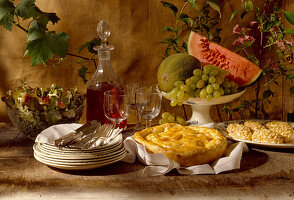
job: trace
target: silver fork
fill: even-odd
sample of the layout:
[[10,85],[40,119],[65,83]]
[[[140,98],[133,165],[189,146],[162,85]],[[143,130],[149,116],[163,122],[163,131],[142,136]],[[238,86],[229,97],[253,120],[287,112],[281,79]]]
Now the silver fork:
[[55,141],[55,145],[59,147],[63,147],[68,146],[73,143],[82,139],[82,138],[87,136],[87,135],[92,133],[92,131],[101,125],[100,123],[94,120],[94,121],[89,122],[85,124],[79,128],[72,132],[56,140]]
[[[82,149],[88,149],[92,147],[97,141],[98,140],[102,137],[107,136],[108,132],[109,133],[112,126],[108,124],[104,124],[99,130],[97,130],[96,134],[87,142],[80,147]],[[100,143],[96,145],[94,146],[99,146],[100,144]]]
[[110,142],[110,140],[111,140],[117,137],[117,136],[122,132],[118,130],[116,133],[114,133],[115,129],[114,127],[113,129],[106,134],[105,137],[101,137],[101,143],[104,145]]

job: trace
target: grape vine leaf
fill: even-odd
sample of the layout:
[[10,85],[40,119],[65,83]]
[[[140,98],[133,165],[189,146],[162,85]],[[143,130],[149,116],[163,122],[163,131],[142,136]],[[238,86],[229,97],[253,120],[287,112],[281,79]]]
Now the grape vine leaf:
[[82,45],[78,51],[79,52],[81,52],[84,48],[88,48],[88,51],[91,53],[97,54],[97,51],[95,50],[94,49],[95,46],[97,46],[101,45],[101,39],[99,38],[96,38],[92,39],[93,40],[87,42]]
[[56,14],[56,13],[44,13],[44,12],[42,13],[46,14],[47,18],[48,16],[49,21],[51,21],[53,25],[59,21],[60,19]]
[[82,79],[85,84],[87,81],[86,76],[86,72],[87,74],[88,68],[84,65],[83,64],[79,70],[78,68],[78,74]]
[[34,19],[38,19],[38,20],[43,22],[45,24],[43,25],[47,25],[48,21],[51,21],[53,25],[54,24],[58,22],[60,20],[55,13],[47,13],[40,10],[35,4],[35,1],[37,0],[21,0],[19,4],[16,6],[15,13],[18,16],[22,17],[24,20],[32,17]]
[[45,31],[47,31],[47,28],[43,26],[43,25],[39,23],[35,20],[31,23],[29,30],[28,29],[27,40],[28,42],[31,41],[41,38],[45,35]]
[[14,19],[14,12],[15,8],[13,2],[12,2],[8,0],[0,0],[0,25],[4,27],[6,30],[11,31],[12,31],[12,23]]
[[52,31],[44,34],[43,36],[33,40],[29,41],[26,48],[28,56],[32,57],[31,58],[31,65],[33,66],[44,63],[48,61],[48,59],[52,59],[54,54],[56,54],[61,57],[64,58],[66,55],[68,48],[68,44],[67,40],[69,39],[69,35],[63,32],[61,33],[56,33]]
[[22,17],[24,20],[33,17],[34,19],[40,15],[39,11],[38,13],[37,11],[35,3],[35,0],[21,0],[19,4],[16,6],[15,10],[15,14],[18,16]]

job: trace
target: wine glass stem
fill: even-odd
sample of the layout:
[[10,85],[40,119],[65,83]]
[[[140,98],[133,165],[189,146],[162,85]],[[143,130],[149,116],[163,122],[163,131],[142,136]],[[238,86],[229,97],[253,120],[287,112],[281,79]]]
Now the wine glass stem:
[[116,126],[119,122],[119,120],[115,119],[117,120],[114,120],[113,126],[113,130],[116,129]]
[[150,128],[152,124],[152,119],[148,119],[147,121],[146,119],[146,128]]
[[117,120],[112,121],[114,122],[113,125],[111,132],[111,136],[113,133],[116,128],[116,126],[119,122],[119,120],[115,119]]
[[142,118],[139,112],[137,110],[136,112],[137,124],[136,125],[137,127],[141,125],[141,118]]

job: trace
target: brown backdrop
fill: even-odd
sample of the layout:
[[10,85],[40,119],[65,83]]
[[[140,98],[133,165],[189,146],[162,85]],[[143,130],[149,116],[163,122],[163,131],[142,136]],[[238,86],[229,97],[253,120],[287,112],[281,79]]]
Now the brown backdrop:
[[[61,19],[59,23],[49,28],[59,32],[65,32],[70,35],[69,44],[70,42],[69,52],[77,54],[77,51],[83,43],[97,36],[96,31],[97,22],[104,18],[109,22],[112,33],[109,42],[115,46],[115,50],[111,53],[112,65],[123,83],[128,83],[137,81],[144,82],[155,85],[157,68],[163,57],[164,46],[157,43],[167,37],[167,33],[161,31],[161,28],[175,23],[174,18],[170,10],[163,7],[159,0],[149,0],[145,1],[135,0],[64,0],[63,1],[55,0],[39,1],[36,3],[41,9],[47,12],[55,12]],[[70,56],[62,63],[54,67],[50,65],[30,67],[30,61],[28,57],[23,57],[25,47],[26,35],[19,29],[13,26],[13,31],[9,32],[0,27],[0,96],[2,96],[10,89],[16,88],[20,84],[19,80],[22,80],[33,86],[47,87],[53,83],[60,84],[67,88],[77,85],[81,92],[85,92],[86,86],[77,75],[77,70],[80,66],[74,62],[79,60]],[[293,107],[293,98],[288,94],[289,87],[284,82],[280,81],[280,87],[274,88],[275,92],[275,96],[271,104],[266,106],[271,115],[271,118],[280,119],[285,119],[285,112]],[[222,44],[230,49],[233,39],[231,32],[233,25],[237,23],[243,23],[235,19],[231,25],[228,20],[233,10],[235,10],[239,7],[240,1],[234,1],[224,0],[222,3],[222,18],[221,25],[223,29],[222,36]],[[5,105],[2,101],[0,104],[0,121],[9,122],[5,109]],[[291,0],[283,0],[283,7],[287,10],[294,12],[294,2]],[[182,113],[182,109],[171,108],[164,99],[162,111],[173,110],[178,113]],[[254,93],[255,86],[251,86],[248,90],[243,98],[247,98]],[[216,107],[211,110],[214,120],[218,121],[220,120],[216,114]],[[89,63],[90,71],[93,73],[95,69],[93,64]],[[182,4],[181,0],[174,0],[170,2],[177,4]],[[85,50],[81,55],[85,56],[89,56]],[[129,120],[133,121],[133,113]],[[227,119],[222,115],[223,120]],[[190,112],[187,106],[188,114]]]

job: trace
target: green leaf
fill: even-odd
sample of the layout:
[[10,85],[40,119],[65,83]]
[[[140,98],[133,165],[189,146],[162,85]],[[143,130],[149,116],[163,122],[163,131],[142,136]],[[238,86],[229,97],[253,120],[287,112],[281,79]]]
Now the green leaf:
[[241,13],[241,19],[242,19],[250,12],[247,11],[243,11],[245,12]]
[[266,99],[270,97],[271,95],[272,97],[274,93],[270,90],[267,90],[263,92],[263,99]]
[[253,5],[252,1],[248,0],[249,1],[245,1],[245,7],[246,9],[251,11],[253,9]]
[[290,93],[293,94],[294,92],[294,87],[293,85],[290,89]]
[[276,52],[279,57],[280,58],[284,56],[284,52],[280,51],[282,50],[277,50]]
[[165,57],[168,57],[169,56],[171,52],[171,48],[166,48],[166,49],[164,53]]
[[290,30],[285,30],[284,33],[287,34],[294,34],[294,29],[288,29]]
[[171,44],[172,45],[178,45],[176,40],[172,38],[167,38],[163,41],[165,41]]
[[240,108],[245,108],[247,106],[245,104],[241,104],[236,107]]
[[273,80],[273,84],[274,82],[278,87],[279,85],[279,83],[277,81]]
[[195,5],[196,1],[197,0],[187,0],[187,2],[191,4],[193,7]]
[[208,39],[211,41],[214,37],[213,33],[212,32],[208,32],[207,35]]
[[57,13],[45,13],[48,18],[48,19],[53,25],[59,21],[61,19],[55,14]]
[[230,21],[230,23],[239,11],[241,9],[238,9],[234,11],[231,16]]
[[93,40],[87,42],[82,45],[78,51],[79,52],[81,52],[84,48],[88,48],[88,51],[91,53],[97,54],[97,51],[95,50],[94,49],[95,46],[101,45],[101,41],[99,37],[99,39],[97,38],[96,38],[92,39]]
[[180,18],[190,18],[188,14],[182,13],[181,13],[179,17]]
[[27,40],[28,42],[31,41],[44,37],[46,33],[44,32],[47,31],[47,28],[43,25],[39,23],[35,20],[31,23],[29,30],[28,29]]
[[12,31],[12,23],[14,19],[14,12],[15,8],[12,2],[8,0],[0,0],[0,25],[4,27],[6,30],[11,31]]
[[79,54],[83,49],[84,49],[89,47],[90,43],[89,41],[85,43],[78,49]]
[[178,12],[178,8],[174,5],[168,2],[162,1],[161,2],[164,7],[168,7],[169,8],[173,11],[174,15],[175,16],[176,16]]
[[56,54],[61,57],[64,58],[67,52],[68,48],[68,44],[67,40],[69,39],[69,35],[66,35],[68,34],[62,32],[57,34],[53,32],[49,32],[44,35],[44,36],[34,40],[28,42],[27,45],[26,49],[28,52],[28,56],[32,57],[31,58],[31,65],[34,66],[38,64],[47,63],[48,59],[52,59],[54,54]]
[[172,27],[163,27],[162,30],[169,32],[176,32],[174,28]]
[[43,25],[43,26],[47,26],[47,25],[49,21],[48,17],[46,16],[48,15],[42,14],[38,17],[37,21]]
[[17,6],[15,10],[15,14],[18,16],[22,17],[24,19],[28,19],[32,17],[33,19],[37,20],[45,25],[47,25],[48,21],[52,22],[53,25],[59,21],[60,20],[55,13],[47,13],[40,10],[35,4],[35,0],[21,0],[21,1]]
[[206,1],[210,6],[212,8],[218,12],[221,18],[220,4],[219,0],[206,0]]
[[187,52],[188,50],[187,43],[183,41],[182,46]]
[[186,14],[182,13],[179,17],[178,20],[183,21],[188,27],[189,24],[194,22],[195,21]]
[[294,73],[290,73],[292,74],[288,74],[286,78],[287,79],[294,79]]
[[78,75],[82,78],[84,83],[88,82],[87,81],[86,76],[88,69],[85,65],[81,65],[81,67],[82,68],[78,69]]
[[293,25],[294,25],[294,13],[290,12],[288,12],[284,11],[284,17],[285,17],[287,21]]
[[173,48],[176,53],[180,53],[180,51],[178,47],[176,46],[173,47]]
[[24,20],[33,17],[34,19],[40,15],[39,11],[38,13],[37,11],[35,3],[35,0],[21,0],[19,4],[16,6],[15,10],[15,14],[18,16],[22,17]]

